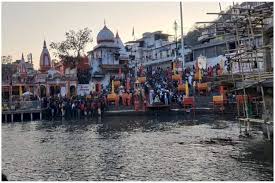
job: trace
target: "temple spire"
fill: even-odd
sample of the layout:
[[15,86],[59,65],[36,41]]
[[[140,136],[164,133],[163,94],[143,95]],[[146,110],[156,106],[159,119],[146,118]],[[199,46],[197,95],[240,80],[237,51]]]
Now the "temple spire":
[[22,56],[21,60],[24,61],[24,56],[22,52]]
[[104,17],[104,26],[106,26],[106,21]]
[[46,41],[44,40],[43,48],[46,48]]

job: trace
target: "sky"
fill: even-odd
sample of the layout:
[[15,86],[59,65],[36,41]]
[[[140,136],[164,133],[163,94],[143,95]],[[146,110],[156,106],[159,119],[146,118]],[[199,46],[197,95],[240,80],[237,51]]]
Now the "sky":
[[[115,34],[117,30],[123,42],[133,41],[132,32],[134,26],[135,38],[141,38],[143,32],[147,32],[160,30],[166,33],[174,35],[173,25],[176,20],[180,26],[180,9],[179,2],[2,2],[2,27],[1,31],[2,41],[2,55],[11,55],[14,61],[21,58],[23,52],[25,56],[25,61],[27,53],[32,53],[35,68],[39,68],[39,60],[43,45],[43,40],[45,39],[49,48],[50,42],[58,42],[65,39],[65,32],[69,30],[78,30],[87,27],[92,30],[93,43],[87,45],[84,51],[90,51],[96,44],[96,37],[99,31],[103,28],[105,18],[106,26]],[[197,21],[211,21],[218,17],[215,15],[206,15],[207,12],[219,12],[219,1],[209,1],[196,2],[183,2],[183,29],[184,33],[190,31]],[[231,1],[221,2],[222,9],[226,9],[229,5],[233,5]],[[53,57],[52,51],[49,49],[52,57]],[[178,34],[181,32],[179,28]]]

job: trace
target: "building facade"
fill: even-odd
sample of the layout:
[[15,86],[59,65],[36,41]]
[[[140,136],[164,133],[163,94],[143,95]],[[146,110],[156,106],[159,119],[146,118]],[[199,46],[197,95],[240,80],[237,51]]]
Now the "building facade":
[[67,71],[62,61],[59,63],[54,63],[51,59],[51,57],[46,45],[46,41],[44,41],[43,47],[40,58],[40,66],[39,71],[36,75],[35,84],[36,82],[37,87],[36,94],[41,97],[50,96],[55,96],[59,95],[64,96],[69,96],[69,97],[77,94],[77,90],[76,90],[78,82],[77,77],[77,73],[75,72],[71,72],[67,73],[66,71]]
[[[130,55],[130,67],[138,67],[142,65],[145,67],[160,67],[164,68],[171,67],[172,62],[177,59],[181,59],[182,55],[181,44],[181,40],[173,41],[171,35],[163,33],[160,31],[153,32],[147,32],[143,34],[142,38],[135,41],[130,41],[126,43],[126,48]],[[186,45],[184,51],[185,60],[188,61],[192,60],[192,53],[191,49]]]
[[91,82],[97,86],[95,88],[101,87],[102,84],[104,89],[105,88],[110,85],[111,78],[119,77],[120,72],[123,73],[128,73],[128,64],[129,56],[117,32],[115,37],[113,33],[105,24],[103,28],[98,34],[97,37],[97,45],[88,53],[88,57],[90,62],[91,68]]

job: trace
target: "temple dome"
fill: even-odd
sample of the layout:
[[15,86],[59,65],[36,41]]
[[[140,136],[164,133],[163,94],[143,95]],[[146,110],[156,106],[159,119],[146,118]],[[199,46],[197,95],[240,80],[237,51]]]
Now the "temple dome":
[[109,30],[106,26],[107,25],[105,25],[102,30],[98,33],[97,38],[97,42],[98,44],[102,42],[114,42],[114,36],[113,32]]

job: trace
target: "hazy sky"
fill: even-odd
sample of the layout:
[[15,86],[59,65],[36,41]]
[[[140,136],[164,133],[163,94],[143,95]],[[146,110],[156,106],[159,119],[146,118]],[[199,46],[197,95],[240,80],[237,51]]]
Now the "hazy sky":
[[[135,37],[140,38],[142,33],[159,30],[172,34],[174,34],[173,25],[175,19],[180,26],[180,13],[179,2],[80,2],[17,2],[2,3],[2,55],[12,55],[13,60],[20,59],[23,51],[25,58],[28,53],[33,53],[34,66],[38,68],[40,56],[44,38],[48,46],[50,42],[54,42],[63,40],[65,31],[72,29],[76,30],[88,27],[93,31],[92,36],[94,40],[93,44],[87,46],[86,51],[91,50],[96,43],[96,35],[103,27],[105,18],[107,27],[115,34],[117,30],[124,43],[132,39],[132,29],[135,28]],[[183,2],[183,11],[184,33],[188,32],[194,25],[195,21],[209,21],[214,19],[218,16],[212,15],[206,15],[206,12],[219,12],[219,2],[202,2]],[[221,3],[223,9],[232,4],[231,1]]]

